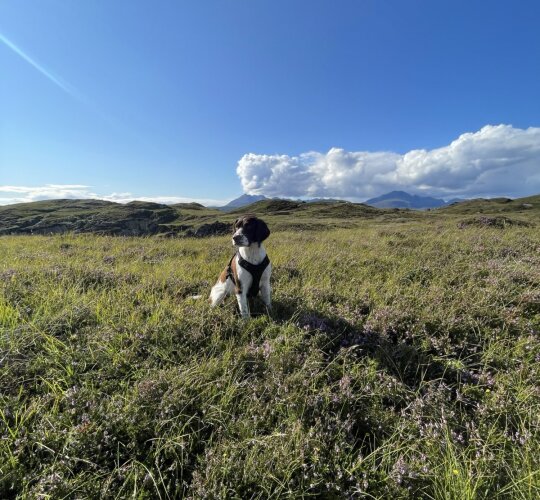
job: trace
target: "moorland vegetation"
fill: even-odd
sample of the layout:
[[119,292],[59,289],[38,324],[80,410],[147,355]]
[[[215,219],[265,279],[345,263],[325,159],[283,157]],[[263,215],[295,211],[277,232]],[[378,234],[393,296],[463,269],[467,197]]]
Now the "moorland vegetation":
[[[123,237],[90,234],[8,235],[0,237],[0,498],[426,498],[447,499],[506,498],[537,499],[540,495],[540,264],[539,196],[522,201],[473,201],[429,212],[375,209],[352,204],[279,206],[265,200],[248,208],[266,219],[273,232],[265,244],[273,264],[273,310],[270,317],[255,303],[255,316],[246,322],[238,317],[233,299],[215,310],[192,295],[206,294],[232,253],[229,236],[201,238]],[[177,224],[231,223],[236,214],[215,214],[195,206],[174,209],[183,217]]]

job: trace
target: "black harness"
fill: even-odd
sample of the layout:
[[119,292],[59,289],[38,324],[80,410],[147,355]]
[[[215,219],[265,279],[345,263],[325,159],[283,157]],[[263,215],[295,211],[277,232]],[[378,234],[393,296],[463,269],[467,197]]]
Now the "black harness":
[[255,297],[259,292],[260,280],[265,269],[271,263],[267,255],[266,255],[262,262],[256,265],[251,263],[246,260],[237,252],[230,260],[227,270],[227,278],[231,278],[233,282],[238,288],[231,266],[233,259],[238,255],[238,264],[252,275],[252,282],[247,294],[248,297]]

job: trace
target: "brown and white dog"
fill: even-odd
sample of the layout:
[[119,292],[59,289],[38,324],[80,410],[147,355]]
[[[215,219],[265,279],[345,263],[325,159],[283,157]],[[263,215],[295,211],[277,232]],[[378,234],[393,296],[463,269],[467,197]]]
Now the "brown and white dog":
[[260,293],[263,302],[270,313],[271,307],[271,288],[270,283],[271,265],[262,242],[271,234],[265,222],[253,215],[244,215],[234,222],[232,241],[237,250],[225,270],[221,273],[217,282],[212,288],[209,299],[212,306],[217,306],[229,295],[235,293],[242,318],[246,318],[250,316],[248,297],[254,297]]

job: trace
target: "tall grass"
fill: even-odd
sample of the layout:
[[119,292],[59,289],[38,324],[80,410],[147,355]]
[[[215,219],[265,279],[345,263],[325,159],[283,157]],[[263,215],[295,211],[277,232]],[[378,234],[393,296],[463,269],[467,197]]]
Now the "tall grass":
[[236,315],[234,300],[215,310],[191,295],[206,294],[231,254],[228,238],[169,240],[154,238],[120,238],[91,236],[1,237],[0,243],[0,498],[178,498],[347,498],[538,498],[540,494],[540,389],[540,232],[535,228],[458,228],[453,220],[428,219],[401,223],[368,223],[356,229],[274,233],[266,244],[273,264],[274,310],[271,317],[261,314],[245,322]]

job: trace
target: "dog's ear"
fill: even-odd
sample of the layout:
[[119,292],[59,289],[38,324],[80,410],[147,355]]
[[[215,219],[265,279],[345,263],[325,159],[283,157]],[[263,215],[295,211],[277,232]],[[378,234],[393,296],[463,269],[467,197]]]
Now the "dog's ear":
[[259,244],[266,239],[267,239],[270,234],[270,230],[265,222],[259,219],[257,220],[256,235],[256,240]]

